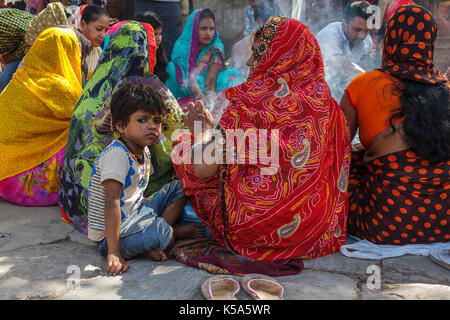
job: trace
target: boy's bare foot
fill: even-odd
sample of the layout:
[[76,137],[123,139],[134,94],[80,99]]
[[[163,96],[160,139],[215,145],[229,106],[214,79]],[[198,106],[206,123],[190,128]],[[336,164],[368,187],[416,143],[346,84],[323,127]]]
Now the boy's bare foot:
[[176,225],[174,228],[174,233],[175,239],[185,239],[192,238],[196,239],[203,238],[204,236],[205,231],[205,227],[203,224],[197,223],[188,223],[190,224],[182,225]]
[[165,261],[168,259],[166,255],[163,251],[159,250],[153,250],[146,252],[142,253],[143,256],[149,258],[154,261]]

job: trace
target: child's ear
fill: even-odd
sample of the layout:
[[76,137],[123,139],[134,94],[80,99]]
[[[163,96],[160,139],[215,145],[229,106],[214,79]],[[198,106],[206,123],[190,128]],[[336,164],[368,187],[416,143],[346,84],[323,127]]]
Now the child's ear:
[[115,124],[115,128],[114,129],[121,134],[123,133],[124,129],[123,123],[122,121],[119,121]]

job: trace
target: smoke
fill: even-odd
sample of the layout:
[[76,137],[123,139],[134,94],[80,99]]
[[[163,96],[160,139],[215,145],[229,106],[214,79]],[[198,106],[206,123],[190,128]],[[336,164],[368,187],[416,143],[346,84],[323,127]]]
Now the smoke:
[[[299,20],[309,27],[312,33],[316,34],[327,25],[332,22],[338,21],[342,21],[345,7],[339,4],[343,1],[327,0],[263,0],[263,2],[254,8],[255,16],[261,18],[260,22],[264,23],[271,15],[281,15]],[[231,67],[235,68],[240,72],[243,79],[246,80],[248,76],[248,68],[246,64],[248,57],[248,49],[251,45],[252,37],[250,36],[239,40],[232,44],[231,56],[228,62]],[[257,21],[255,21],[253,30],[258,29]]]
[[314,1],[308,0],[300,0],[282,1],[278,0],[279,3],[284,2],[290,2],[289,6],[285,5],[287,16],[298,20],[302,22],[315,34],[328,24],[328,23],[341,20],[343,15],[343,8],[341,8],[337,2],[341,2],[342,1],[324,0],[318,0]]
[[[276,0],[272,1],[278,6],[278,10],[270,9],[273,2],[265,0],[266,5],[261,5],[255,11],[255,16],[264,18],[263,22],[273,15],[279,14],[296,19],[304,23],[311,31],[315,35],[330,23],[343,20],[345,7],[344,1],[326,0]],[[231,66],[239,70],[244,80],[248,78],[248,68],[246,64],[248,57],[248,49],[251,45],[252,35],[239,41],[234,44],[229,62]],[[333,67],[325,69],[325,78],[330,88],[331,93],[335,100],[339,103],[347,86],[354,78],[345,76],[340,76],[340,71]],[[354,67],[362,72],[374,70],[380,66],[381,62],[381,54],[374,49],[370,54],[366,56],[356,65]],[[368,23],[379,28],[381,24],[380,21],[379,11],[374,5],[371,9],[374,14]],[[214,119],[219,119],[224,106],[217,104],[220,99],[211,100],[215,110]],[[354,138],[354,143],[359,142],[358,134]]]

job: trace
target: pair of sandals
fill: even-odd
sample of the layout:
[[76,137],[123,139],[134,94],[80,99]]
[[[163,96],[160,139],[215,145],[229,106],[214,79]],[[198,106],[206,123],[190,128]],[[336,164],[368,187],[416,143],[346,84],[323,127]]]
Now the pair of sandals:
[[[245,292],[256,300],[282,300],[283,298],[284,289],[278,281],[268,276],[260,274],[246,274],[242,280],[242,286]],[[230,276],[226,275],[219,276],[216,276],[208,279],[202,284],[201,289],[204,296],[207,300],[236,300],[236,294],[240,291],[240,286],[239,282]]]

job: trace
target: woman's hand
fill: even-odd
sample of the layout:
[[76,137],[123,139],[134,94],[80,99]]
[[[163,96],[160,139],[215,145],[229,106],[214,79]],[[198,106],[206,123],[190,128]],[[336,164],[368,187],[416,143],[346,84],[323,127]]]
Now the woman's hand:
[[184,117],[184,121],[187,126],[191,132],[195,135],[203,135],[206,131],[214,129],[215,123],[212,114],[206,109],[203,101],[198,100],[194,103],[189,103],[187,111]]
[[[189,129],[194,135],[194,144],[192,148],[199,144],[206,146],[209,145],[212,140],[212,136],[215,123],[212,115],[206,108],[203,101],[199,100],[194,103],[191,103],[187,106],[189,111],[187,116],[185,116],[185,122]],[[194,155],[193,171],[197,178],[206,178],[214,176],[220,167],[215,161],[210,161],[211,159],[215,159],[215,149],[209,154],[205,158],[203,152],[200,152],[200,159],[197,157],[196,152],[201,151],[203,147],[197,146],[196,149],[191,149]]]

